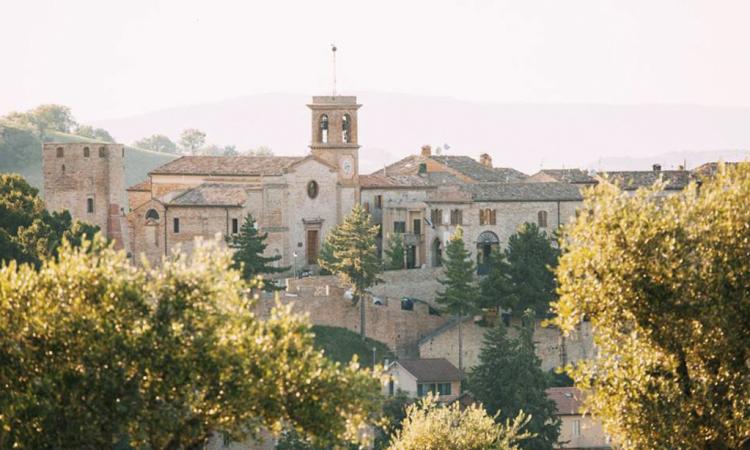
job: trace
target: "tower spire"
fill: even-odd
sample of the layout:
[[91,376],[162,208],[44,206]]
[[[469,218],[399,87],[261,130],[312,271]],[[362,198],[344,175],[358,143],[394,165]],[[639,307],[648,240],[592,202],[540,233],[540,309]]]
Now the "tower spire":
[[337,48],[335,44],[331,44],[332,56],[332,67],[333,79],[332,94],[334,97],[337,95],[336,86],[337,81],[336,78],[336,54]]

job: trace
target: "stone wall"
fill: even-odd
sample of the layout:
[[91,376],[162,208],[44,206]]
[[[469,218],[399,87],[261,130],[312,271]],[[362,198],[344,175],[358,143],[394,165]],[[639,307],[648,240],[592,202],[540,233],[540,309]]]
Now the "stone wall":
[[[584,359],[595,356],[592,330],[589,322],[581,323],[576,331],[567,337],[563,337],[562,333],[557,328],[549,327],[543,327],[537,322],[534,333],[534,341],[536,345],[536,352],[541,361],[541,366],[545,371]],[[419,346],[419,357],[424,358],[445,358],[458,367],[458,330],[455,320],[420,341]],[[479,363],[479,355],[484,342],[484,336],[488,328],[477,323],[470,319],[465,319],[462,326],[463,342],[463,365],[468,371]],[[513,336],[517,334],[515,330],[511,328],[508,335]]]
[[389,271],[384,272],[379,276],[384,282],[375,286],[370,289],[373,294],[380,297],[392,297],[398,299],[405,297],[415,298],[426,302],[433,306],[436,306],[435,297],[441,286],[436,279],[443,274],[443,268],[429,268],[425,267],[416,269]]

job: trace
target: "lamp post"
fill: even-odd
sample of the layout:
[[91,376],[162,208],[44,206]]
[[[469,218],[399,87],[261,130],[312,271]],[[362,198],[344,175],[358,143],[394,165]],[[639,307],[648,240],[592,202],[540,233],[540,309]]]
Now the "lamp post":
[[295,279],[297,278],[297,274],[296,267],[297,259],[298,255],[296,251],[294,251],[293,254],[293,275]]

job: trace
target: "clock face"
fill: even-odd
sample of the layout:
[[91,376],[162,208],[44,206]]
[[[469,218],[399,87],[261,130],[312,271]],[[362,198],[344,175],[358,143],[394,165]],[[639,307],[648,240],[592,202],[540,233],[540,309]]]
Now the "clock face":
[[354,161],[352,157],[347,155],[348,156],[343,156],[340,160],[340,166],[342,174],[346,178],[351,178],[354,174]]

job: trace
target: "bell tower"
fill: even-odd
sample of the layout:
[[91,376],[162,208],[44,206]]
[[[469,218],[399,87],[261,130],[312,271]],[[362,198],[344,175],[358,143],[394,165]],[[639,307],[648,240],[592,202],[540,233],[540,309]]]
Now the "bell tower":
[[357,118],[357,112],[361,105],[357,103],[356,96],[348,96],[333,95],[329,96],[314,96],[311,104],[306,105],[311,109],[312,129],[312,140],[310,147],[312,154],[338,167],[339,179],[342,184],[356,184],[358,177],[358,152],[359,148],[357,136],[358,125]]

